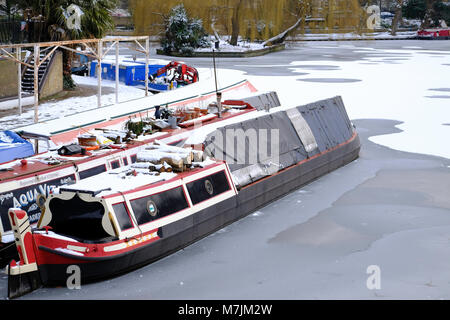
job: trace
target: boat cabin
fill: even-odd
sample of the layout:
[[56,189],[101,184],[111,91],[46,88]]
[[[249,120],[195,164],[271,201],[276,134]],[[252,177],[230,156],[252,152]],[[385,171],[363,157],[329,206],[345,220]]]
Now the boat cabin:
[[[237,191],[232,181],[231,175],[225,162],[207,160],[202,162],[195,168],[182,172],[169,172],[155,173],[132,165],[103,173],[79,182],[73,185],[67,185],[60,188],[57,193],[51,194],[47,200],[38,225],[39,229],[50,227],[51,231],[59,235],[65,236],[82,243],[102,243],[144,236],[149,237],[156,236],[161,227],[184,218],[215,204],[236,195]],[[124,245],[123,241],[120,246]]]

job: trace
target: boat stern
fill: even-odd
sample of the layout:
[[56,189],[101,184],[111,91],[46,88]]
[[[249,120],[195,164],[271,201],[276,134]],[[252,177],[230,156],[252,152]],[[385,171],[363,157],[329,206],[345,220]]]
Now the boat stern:
[[41,282],[34,247],[33,237],[27,213],[19,209],[13,208],[9,210],[8,215],[12,228],[15,243],[19,256],[19,261],[12,260],[6,268],[6,272],[8,275],[8,298],[12,299],[33,291],[41,286]]

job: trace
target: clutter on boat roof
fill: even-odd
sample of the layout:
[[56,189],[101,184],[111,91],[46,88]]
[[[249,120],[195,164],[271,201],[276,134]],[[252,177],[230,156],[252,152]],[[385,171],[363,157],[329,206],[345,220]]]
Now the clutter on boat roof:
[[[202,168],[218,162],[205,156],[203,151],[190,148],[185,148],[170,146],[156,140],[154,143],[147,145],[145,149],[137,153],[136,162],[130,165],[111,170],[70,185],[65,185],[54,190],[55,193],[64,192],[83,192],[91,193],[97,196],[103,196],[125,191],[130,188],[130,182],[136,188],[162,181],[166,181],[176,177],[178,173],[189,171],[196,168]],[[103,188],[106,184],[108,188]]]

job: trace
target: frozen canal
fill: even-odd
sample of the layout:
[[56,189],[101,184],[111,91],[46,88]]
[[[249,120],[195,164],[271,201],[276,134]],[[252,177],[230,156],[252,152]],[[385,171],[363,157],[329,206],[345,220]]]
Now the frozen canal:
[[[310,42],[292,45],[285,51],[258,58],[219,59],[219,68],[237,70],[236,74],[244,74],[260,91],[277,90],[283,104],[294,106],[337,95],[342,95],[348,112],[361,137],[362,149],[358,160],[298,190],[183,250],[153,264],[116,278],[93,284],[83,285],[79,291],[65,288],[42,288],[20,299],[364,299],[450,299],[450,150],[448,142],[450,135],[450,41],[406,41]],[[376,266],[380,272],[379,287],[370,290],[367,285],[369,266]],[[185,59],[188,63],[198,67],[210,68],[210,59]],[[0,278],[0,297],[6,298],[7,279],[3,274]]]

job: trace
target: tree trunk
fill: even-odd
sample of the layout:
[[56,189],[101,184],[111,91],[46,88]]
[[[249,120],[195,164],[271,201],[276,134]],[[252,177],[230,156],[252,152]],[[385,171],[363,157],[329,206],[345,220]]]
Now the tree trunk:
[[230,42],[231,45],[236,46],[237,44],[240,31],[239,18],[240,9],[241,9],[243,2],[243,0],[238,0],[238,2],[234,10],[232,18],[232,33],[231,37]]
[[[73,52],[72,52],[68,50],[63,50],[63,69],[64,89],[66,90],[70,90],[75,88],[76,87],[75,83],[72,78],[72,72],[71,70],[72,68]],[[71,45],[67,46],[72,48],[75,46]]]
[[429,27],[431,27],[433,23],[434,9],[434,4],[436,0],[426,0],[426,9],[423,21],[422,20],[421,29],[431,28]]
[[399,21],[401,20],[402,14],[403,0],[397,0],[397,1],[394,18],[393,18],[391,34],[395,36],[398,28]]
[[220,38],[216,29],[215,28],[215,20],[213,20],[213,22],[211,24],[211,28],[217,41],[220,41]]
[[272,45],[279,44],[284,42],[287,36],[297,29],[300,25],[300,24],[303,19],[304,18],[299,18],[295,24],[284,31],[278,35],[263,42],[263,46],[267,46]]

